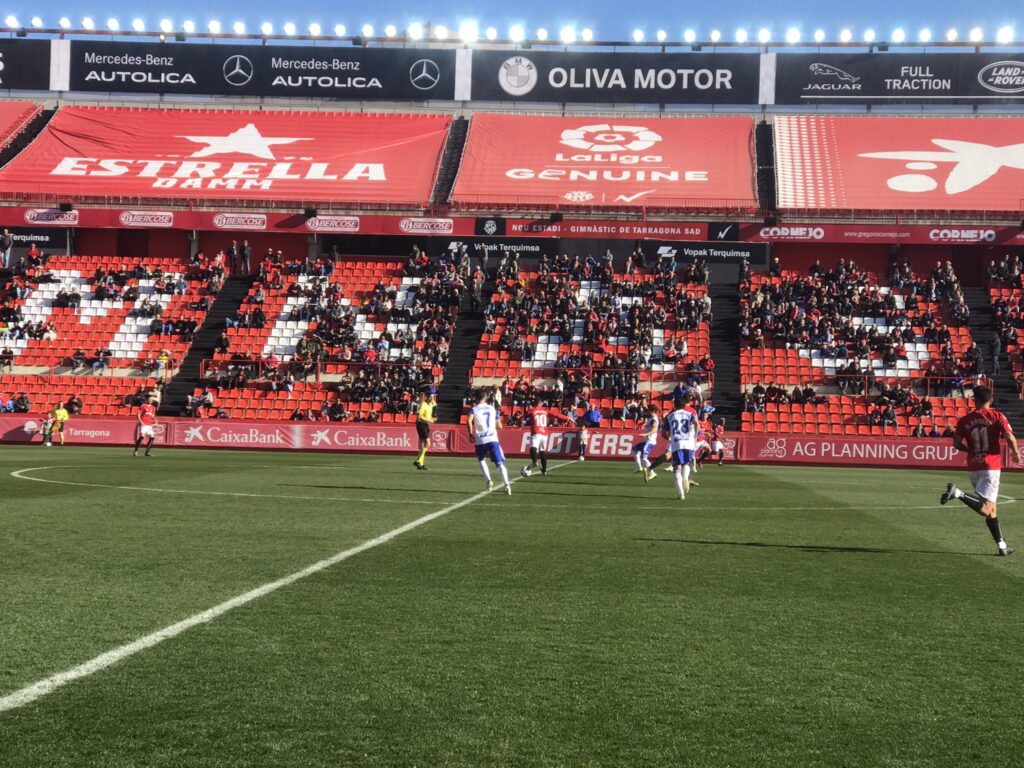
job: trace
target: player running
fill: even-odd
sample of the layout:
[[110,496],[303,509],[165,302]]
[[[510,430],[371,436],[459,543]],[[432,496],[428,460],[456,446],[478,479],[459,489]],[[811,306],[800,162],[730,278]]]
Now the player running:
[[714,425],[713,429],[712,450],[712,454],[717,454],[719,467],[724,464],[725,448],[725,419],[720,419],[718,423]]
[[698,415],[697,430],[697,436],[695,444],[692,467],[693,472],[703,469],[703,461],[712,454],[712,450],[710,442],[711,430],[709,422],[701,422]]
[[428,469],[424,464],[429,445],[431,425],[436,422],[436,391],[434,387],[430,387],[426,392],[421,392],[419,396],[419,403],[417,411],[416,428],[418,440],[419,453],[413,464],[416,469],[423,471]]
[[647,408],[647,416],[641,437],[632,450],[633,455],[639,471],[643,473],[645,484],[656,477],[656,473],[651,468],[650,454],[654,448],[658,438],[660,423],[658,412],[656,407],[652,405]]
[[696,428],[696,414],[683,397],[677,397],[674,402],[674,410],[666,416],[662,432],[669,441],[668,452],[671,456],[677,491],[677,499],[684,500],[690,485],[691,462],[696,442],[695,434]]
[[993,392],[988,386],[974,387],[975,410],[959,420],[954,435],[954,448],[967,454],[967,465],[969,477],[976,494],[972,495],[964,492],[950,482],[939,500],[945,505],[950,499],[956,499],[984,517],[987,526],[997,546],[997,556],[1008,556],[1016,550],[1007,546],[1002,536],[997,515],[997,506],[1001,469],[1001,453],[1000,438],[1005,439],[1011,450],[1010,459],[1013,464],[1019,462],[1019,446],[1005,415],[999,411],[992,408]]
[[585,422],[581,420],[577,429],[578,459],[580,462],[585,461],[587,444],[589,439],[589,432]]
[[548,462],[547,453],[549,438],[548,429],[552,419],[564,420],[565,418],[561,412],[551,408],[544,401],[534,402],[529,411],[530,433],[530,451],[531,463],[527,469],[531,471],[537,469],[539,459],[542,476],[547,474],[547,468]]
[[144,440],[146,440],[145,456],[150,458],[152,447],[155,441],[155,428],[158,423],[157,417],[156,400],[151,398],[139,408],[137,418],[139,426],[133,456],[138,456],[138,452]]
[[48,446],[52,445],[53,441],[53,433],[57,431],[59,443],[62,447],[65,443],[65,424],[69,420],[70,416],[63,404],[59,403],[50,411],[49,418],[51,423],[48,433],[44,433],[44,444]]
[[487,402],[487,393],[483,391],[478,395],[477,404],[470,410],[467,427],[470,438],[474,441],[477,459],[486,482],[486,488],[489,492],[494,487],[486,461],[487,457],[496,465],[503,480],[506,494],[511,496],[511,487],[505,463],[505,459],[498,438],[498,430],[500,426],[500,417],[493,405]]

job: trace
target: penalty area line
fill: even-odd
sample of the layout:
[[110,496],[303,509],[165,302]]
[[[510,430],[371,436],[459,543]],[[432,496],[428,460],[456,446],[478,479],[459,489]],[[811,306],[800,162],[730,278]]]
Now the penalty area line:
[[[426,515],[279,579],[264,584],[178,622],[99,655],[90,660],[15,691],[0,698],[0,713],[25,706],[75,681],[92,675],[200,625],[208,623],[233,610],[330,568],[361,553],[377,547],[430,522],[476,502],[493,492],[486,490]],[[572,463],[567,462],[551,468],[556,469]],[[511,478],[511,483],[517,482],[520,477]],[[502,493],[500,487],[492,493]]]
[[[43,483],[82,487],[156,493],[223,496],[230,497],[322,501],[357,502],[379,502],[380,498],[337,497],[302,495],[285,495],[205,490],[140,487],[49,479],[30,476],[24,473],[71,468],[71,465],[52,466],[28,468],[11,472],[10,475],[16,479]],[[395,500],[393,504],[436,505],[437,501],[427,500]]]

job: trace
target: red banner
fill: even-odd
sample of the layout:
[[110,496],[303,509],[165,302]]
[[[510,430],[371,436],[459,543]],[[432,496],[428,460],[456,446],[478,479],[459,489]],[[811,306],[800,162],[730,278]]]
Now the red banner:
[[753,162],[753,121],[748,118],[596,118],[531,117],[491,114],[474,115],[452,200],[463,206],[510,205],[695,209],[718,210],[756,207]]
[[1017,245],[1024,244],[1024,231],[1019,227],[1000,227],[945,225],[898,225],[788,223],[768,227],[761,224],[744,224],[740,226],[740,236],[744,241],[761,242],[851,243],[886,244],[1002,244]]
[[810,435],[778,435],[744,434],[740,436],[737,458],[741,462],[859,465],[899,468],[945,469],[965,469],[965,456],[954,448],[951,439],[933,438],[825,437]]
[[[317,422],[208,420],[166,418],[157,427],[157,444],[175,447],[320,451],[415,454],[418,442],[413,425]],[[947,439],[884,438],[732,433],[726,438],[726,456],[729,461],[776,464],[824,464],[932,469],[964,469],[964,458]],[[68,445],[133,445],[137,427],[135,419],[74,417],[68,423],[65,432]],[[591,459],[628,460],[639,437],[636,430],[591,429],[585,454]],[[41,443],[41,415],[0,415],[0,443]],[[472,456],[475,450],[464,426],[436,425],[431,431],[431,451],[437,454]],[[553,458],[575,458],[579,452],[575,430],[551,430],[548,453]],[[529,429],[509,428],[501,431],[501,444],[507,456],[518,458],[529,456]],[[665,449],[660,441],[655,453]]]
[[[109,445],[130,445],[135,442],[137,435],[137,421],[133,419],[99,418],[95,417],[73,417],[66,423],[64,432],[66,444]],[[43,436],[40,430],[43,418],[40,414],[0,414],[0,443],[33,443],[42,444]],[[164,424],[159,424],[155,430],[157,445],[168,445],[172,442],[169,428]]]
[[1024,118],[933,118],[781,116],[775,122],[775,146],[779,209],[959,211],[1021,212],[1024,175]]
[[75,200],[121,196],[142,198],[287,200],[301,202],[369,202],[421,206],[428,203],[450,121],[448,116],[283,112],[212,111],[63,107],[33,143],[0,172],[0,192],[14,198],[40,196]]
[[41,109],[39,105],[30,102],[14,101],[2,101],[0,105],[0,146],[5,146],[13,136],[21,131],[27,122]]

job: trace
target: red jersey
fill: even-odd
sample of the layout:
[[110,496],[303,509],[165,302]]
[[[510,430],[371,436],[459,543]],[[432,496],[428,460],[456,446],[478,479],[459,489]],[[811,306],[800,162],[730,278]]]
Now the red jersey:
[[537,406],[530,410],[531,434],[539,436],[547,436],[549,424],[552,417],[561,416],[558,412],[543,406]]
[[714,427],[714,436],[715,440],[720,441],[724,441],[725,434],[725,430],[723,425],[719,424]]
[[1012,432],[1008,421],[1002,413],[994,409],[979,409],[973,411],[959,420],[955,433],[956,438],[967,445],[967,466],[969,471],[992,470],[1001,470],[1002,459],[1000,440],[1003,433]]
[[149,426],[156,424],[156,407],[151,404],[145,404],[140,407],[139,414],[139,419],[141,424]]

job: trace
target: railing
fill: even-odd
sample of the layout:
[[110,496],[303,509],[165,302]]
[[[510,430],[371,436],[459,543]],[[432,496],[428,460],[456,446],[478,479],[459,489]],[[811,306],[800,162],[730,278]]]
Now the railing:
[[[594,399],[623,399],[623,395],[602,395],[601,392],[613,392],[615,375],[638,375],[636,394],[652,399],[669,396],[676,385],[699,382],[701,394],[705,398],[710,398],[714,389],[714,371],[693,372],[676,370],[668,371],[657,371],[646,368],[587,369],[579,368],[562,369],[548,368],[517,369],[517,375],[507,377],[499,384],[494,384],[489,377],[470,377],[469,386],[475,388],[486,386],[497,386],[512,391],[518,383],[525,380],[530,387],[556,392],[573,393],[577,388],[572,379],[578,374],[587,374],[590,384],[586,389]],[[569,381],[564,380],[561,389],[556,384],[564,371]]]
[[[178,362],[172,359],[161,369],[147,367],[144,360],[130,361],[130,365],[113,365],[111,360],[103,366],[94,370],[91,362],[87,362],[82,366],[72,369],[69,356],[60,363],[47,366],[19,366],[17,356],[10,367],[5,363],[0,363],[0,377],[12,375],[42,378],[48,381],[64,380],[68,377],[84,377],[114,379],[130,379],[141,378],[137,376],[116,376],[114,370],[134,370],[142,374],[142,378],[152,379],[167,385],[176,373],[179,366]],[[36,369],[29,371],[13,371],[14,366]],[[113,360],[126,360],[123,358],[113,358]],[[58,371],[59,367],[67,370]]]
[[[951,376],[922,377],[898,376],[834,376],[824,377],[824,385],[837,387],[841,392],[816,393],[823,396],[836,395],[843,395],[871,397],[873,388],[879,383],[909,383],[907,388],[919,395],[930,397],[950,397],[957,393],[962,397],[967,397],[966,390],[982,385],[992,387],[994,381],[986,375],[964,377],[958,382]],[[793,388],[785,385],[776,385],[788,396]],[[742,390],[748,394],[752,389],[752,385],[745,385]],[[761,386],[770,387],[774,382],[767,382]]]
[[209,381],[212,374],[220,373],[231,374],[239,371],[244,372],[249,382],[268,382],[271,374],[276,373],[282,375],[290,373],[299,381],[306,382],[312,380],[319,385],[330,377],[347,373],[358,374],[360,370],[377,371],[405,368],[417,368],[421,370],[430,366],[430,383],[434,385],[439,384],[443,371],[441,366],[426,362],[418,364],[410,362],[378,361],[373,362],[361,361],[270,361],[262,359],[216,360],[209,359],[201,362],[200,373],[202,381]]
[[590,200],[570,201],[561,196],[547,195],[459,194],[451,200],[451,209],[484,210],[553,210],[570,212],[575,215],[583,213],[634,212],[660,212],[681,211],[690,213],[731,211],[751,213],[759,210],[759,204],[756,198],[698,198],[676,197],[647,197],[634,205],[610,203],[604,204]]

